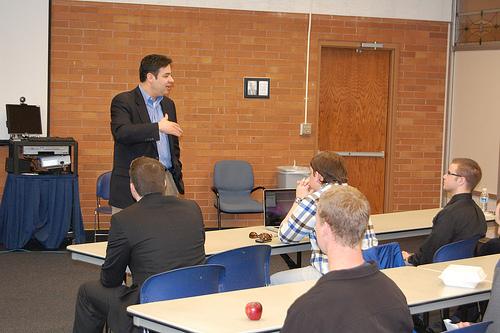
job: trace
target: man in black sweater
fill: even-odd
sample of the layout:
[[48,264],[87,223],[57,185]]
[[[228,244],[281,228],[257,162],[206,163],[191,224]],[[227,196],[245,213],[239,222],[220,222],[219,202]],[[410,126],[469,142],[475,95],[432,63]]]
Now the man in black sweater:
[[418,265],[432,263],[434,254],[441,246],[458,241],[467,239],[477,235],[483,236],[486,232],[487,227],[484,214],[472,198],[472,191],[480,181],[482,176],[481,169],[476,161],[466,158],[455,158],[449,166],[447,171],[443,177],[443,189],[453,197],[448,203],[433,219],[433,228],[431,233],[424,242],[417,253],[413,254],[402,251],[403,257],[407,262],[413,265]]
[[355,188],[348,186],[335,186],[323,193],[319,200],[315,229],[319,246],[323,252],[327,254],[330,271],[321,277],[311,289],[294,302],[289,309],[281,333],[300,332],[348,332],[352,333],[379,332],[411,333],[413,326],[405,296],[393,281],[379,271],[376,264],[365,262],[362,255],[361,245],[368,223],[370,207],[366,197]]

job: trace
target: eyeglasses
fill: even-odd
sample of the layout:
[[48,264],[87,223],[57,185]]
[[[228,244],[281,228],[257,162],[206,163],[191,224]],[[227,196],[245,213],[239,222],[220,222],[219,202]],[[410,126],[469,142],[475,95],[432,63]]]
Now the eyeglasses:
[[459,177],[463,177],[464,176],[454,173],[453,173],[448,170],[447,173],[447,175],[450,175]]

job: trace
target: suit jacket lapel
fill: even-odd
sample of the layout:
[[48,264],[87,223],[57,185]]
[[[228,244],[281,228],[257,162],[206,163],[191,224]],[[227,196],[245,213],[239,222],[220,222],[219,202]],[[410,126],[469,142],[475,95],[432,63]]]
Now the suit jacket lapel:
[[134,91],[135,95],[135,101],[137,105],[139,117],[143,123],[151,123],[144,99],[138,85]]
[[164,97],[161,102],[162,109],[163,115],[168,114],[169,118],[169,120],[171,120],[173,115],[172,116],[172,112],[173,110],[167,106],[166,100],[168,100],[168,98],[166,97]]
[[[135,96],[135,100],[137,107],[137,108],[140,120],[141,119],[142,123],[151,123],[151,122],[147,109],[143,96],[138,86],[137,86],[135,90],[134,91]],[[157,157],[158,155],[157,145],[156,142],[153,141],[150,143],[155,150]]]
[[[167,98],[165,97],[164,97],[161,102],[162,109],[163,115],[168,114],[168,117],[170,121],[173,117],[173,113],[172,115],[173,110],[172,109],[168,107],[166,102]],[[168,139],[171,156],[172,154],[173,156],[174,146],[173,141],[175,137],[172,135],[168,134]],[[172,160],[174,157],[172,156]]]

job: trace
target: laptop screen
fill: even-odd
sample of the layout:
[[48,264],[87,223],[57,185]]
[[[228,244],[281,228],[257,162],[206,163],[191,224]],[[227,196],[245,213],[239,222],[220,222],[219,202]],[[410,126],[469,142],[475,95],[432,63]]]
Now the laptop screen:
[[275,226],[279,227],[281,221],[285,218],[292,206],[294,202],[296,195],[296,189],[295,188],[291,189],[264,189],[264,210],[265,226]]

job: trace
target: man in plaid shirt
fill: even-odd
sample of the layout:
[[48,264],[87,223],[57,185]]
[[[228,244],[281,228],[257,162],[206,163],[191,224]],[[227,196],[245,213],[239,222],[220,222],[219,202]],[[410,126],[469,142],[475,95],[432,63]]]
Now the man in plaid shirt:
[[[296,199],[292,207],[287,215],[280,225],[279,234],[280,241],[284,243],[297,243],[305,237],[309,237],[311,244],[311,257],[309,266],[280,272],[276,273],[271,276],[271,284],[280,284],[312,279],[319,279],[321,276],[329,271],[328,264],[328,259],[325,253],[322,252],[318,245],[315,231],[317,206],[317,201],[322,193],[332,187],[347,184],[347,171],[341,157],[335,153],[325,151],[314,156],[310,163],[311,174],[309,178],[301,180],[297,182]],[[373,226],[370,219],[362,244],[362,249],[367,249],[378,244],[374,231]]]

